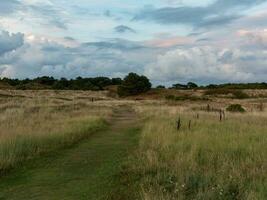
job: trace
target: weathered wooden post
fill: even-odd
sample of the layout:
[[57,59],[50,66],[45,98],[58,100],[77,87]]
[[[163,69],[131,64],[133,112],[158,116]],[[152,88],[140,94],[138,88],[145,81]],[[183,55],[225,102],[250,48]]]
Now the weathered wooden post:
[[189,130],[191,130],[191,120],[189,120],[188,127]]
[[264,110],[264,105],[262,101],[259,106],[259,111],[263,112]]
[[181,126],[181,119],[180,116],[177,122],[177,130],[180,130]]
[[207,111],[210,112],[210,105],[208,103],[207,107]]
[[221,108],[219,112],[220,121],[222,121],[223,117],[222,110]]

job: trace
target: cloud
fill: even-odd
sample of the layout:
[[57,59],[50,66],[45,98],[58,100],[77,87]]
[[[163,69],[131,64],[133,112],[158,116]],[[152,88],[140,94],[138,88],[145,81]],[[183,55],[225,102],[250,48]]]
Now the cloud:
[[249,0],[238,0],[240,1],[232,0],[218,0],[204,7],[199,6],[195,7],[188,6],[174,7],[167,7],[156,9],[152,7],[147,7],[135,16],[133,20],[148,20],[157,22],[161,24],[187,24],[192,25],[195,27],[206,27],[210,26],[227,24],[241,17],[239,12],[246,8],[257,5],[261,3],[266,2],[266,0],[257,0],[253,1]]
[[92,46],[96,47],[100,49],[109,49],[126,50],[135,50],[145,48],[143,45],[137,42],[133,42],[128,40],[120,39],[111,39],[107,41],[97,42],[84,43],[83,46],[88,47]]
[[[73,78],[80,76],[90,77],[95,76],[108,76],[112,77],[125,75],[131,71],[146,75],[155,83],[169,83],[193,81],[204,84],[208,83],[250,81],[266,81],[267,69],[267,53],[266,49],[267,39],[267,35],[265,30],[245,30],[241,29],[236,33],[239,40],[231,45],[224,42],[224,37],[222,40],[223,45],[213,45],[208,39],[203,36],[201,46],[198,42],[194,43],[190,37],[174,37],[162,34],[157,36],[156,39],[140,42],[136,42],[120,39],[109,39],[98,42],[80,43],[68,37],[62,38],[63,43],[58,40],[54,40],[36,37],[29,35],[24,36],[21,33],[13,34],[3,31],[0,35],[0,77],[4,76],[16,78],[30,78],[47,75],[51,76]],[[67,44],[75,42],[75,46]],[[255,47],[260,44],[262,48]],[[253,46],[254,44],[255,48],[247,48]],[[217,44],[218,40],[213,42]]]
[[0,33],[0,56],[5,53],[9,52],[18,48],[22,46],[24,42],[24,35],[20,33],[14,34],[10,34],[10,33],[6,31],[2,31],[4,32]]
[[[0,14],[2,21],[8,20],[8,22],[15,22],[19,25],[24,22],[25,23],[30,23],[31,26],[34,23],[38,24],[38,26],[46,25],[55,27],[60,29],[67,30],[67,21],[65,18],[65,12],[60,8],[50,1],[28,0],[21,1],[17,0],[0,0]],[[8,23],[8,27],[10,27],[9,25]]]
[[267,52],[258,51],[256,52],[239,49],[219,49],[209,46],[197,47],[182,49],[182,48],[168,51],[162,55],[158,55],[157,61],[150,64],[145,67],[145,74],[157,82],[180,82],[195,81],[202,84],[222,82],[237,82],[260,81],[266,81],[267,70],[265,66],[267,65]]
[[152,47],[166,48],[171,47],[179,46],[183,46],[191,44],[193,44],[193,39],[189,37],[175,36],[177,37],[168,37],[158,38],[146,41],[145,44]]
[[3,16],[8,15],[15,12],[17,9],[21,7],[21,3],[19,1],[15,0],[1,0],[0,3],[0,17],[1,15]]
[[242,42],[242,46],[252,49],[253,48],[258,50],[263,49],[261,50],[266,50],[267,46],[267,29],[248,30],[245,29],[241,30],[240,29],[237,33],[238,37],[240,37],[243,39]]
[[123,25],[120,25],[114,28],[114,30],[118,33],[135,33],[137,32],[133,29],[127,26]]
[[119,75],[124,76],[130,71],[141,73],[143,73],[143,65],[149,63],[155,56],[155,50],[144,47],[137,43],[124,40],[113,39],[109,41],[94,43],[83,43],[76,47],[69,47],[53,42],[42,40],[34,40],[26,43],[15,51],[7,52],[4,57],[0,57],[0,67],[1,77],[5,76],[10,77],[23,78],[47,75],[51,76],[73,78],[79,76],[111,76],[111,77]]
[[55,6],[54,6],[50,4],[38,3],[38,2],[34,4],[26,4],[23,6],[27,7],[27,8],[31,14],[44,20],[48,25],[52,25],[57,28],[66,30],[67,28],[67,24],[66,20],[64,20],[63,14],[60,9],[56,9]]

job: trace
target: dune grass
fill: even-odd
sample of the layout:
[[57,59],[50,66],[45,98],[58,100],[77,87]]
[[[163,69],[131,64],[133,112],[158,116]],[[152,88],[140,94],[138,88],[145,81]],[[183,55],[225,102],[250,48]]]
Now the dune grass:
[[[58,95],[56,100],[54,98],[42,96],[42,97],[36,95],[29,98],[23,98],[15,96],[6,98],[0,98],[1,103],[0,108],[0,174],[6,173],[11,168],[15,167],[26,160],[30,159],[39,155],[45,153],[68,147],[87,137],[97,130],[105,128],[108,124],[104,121],[111,114],[111,108],[104,105],[98,105],[98,103],[92,103],[86,99],[73,100],[71,96]],[[63,97],[68,98],[71,100],[64,100]],[[49,94],[53,94],[51,91]]]
[[[200,113],[200,118],[196,120],[195,113],[181,109],[177,107],[165,107],[157,107],[143,108],[138,110],[148,119],[142,132],[139,149],[135,155],[131,157],[123,170],[123,177],[127,177],[125,181],[137,190],[132,192],[136,199],[152,200],[185,199],[219,199],[223,200],[248,199],[267,199],[267,127],[266,123],[267,119],[266,113],[259,114],[255,113],[237,114],[233,114],[227,113],[227,120],[220,122],[216,113]],[[176,125],[176,121],[180,115],[182,123],[182,129],[177,132]],[[190,119],[192,124],[189,131],[188,124]]]

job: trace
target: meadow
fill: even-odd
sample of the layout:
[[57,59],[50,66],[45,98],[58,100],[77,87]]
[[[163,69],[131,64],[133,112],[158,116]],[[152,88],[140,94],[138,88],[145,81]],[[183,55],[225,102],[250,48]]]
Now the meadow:
[[[239,101],[239,103],[247,106],[247,113],[234,113],[226,112],[225,117],[220,122],[220,117],[218,112],[204,111],[205,103],[184,103],[166,105],[166,103],[156,106],[136,106],[137,111],[146,121],[142,131],[138,149],[135,154],[131,156],[123,168],[122,175],[123,184],[129,183],[131,188],[135,188],[132,194],[138,199],[151,200],[204,199],[241,200],[256,199],[262,200],[267,198],[267,123],[267,112],[260,109],[254,101]],[[209,106],[221,109],[232,101],[223,100],[223,103],[213,102]],[[177,127],[178,120],[180,120],[180,127],[178,131]]]
[[[112,190],[109,194],[108,199],[181,200],[201,199],[242,200],[267,199],[267,116],[265,91],[245,91],[251,98],[240,99],[227,95],[206,96],[203,91],[176,91],[171,91],[171,95],[183,97],[181,98],[170,98],[160,97],[157,91],[147,95],[131,98],[117,99],[109,96],[107,92],[67,91],[28,91],[2,90],[0,94],[0,173],[7,176],[13,173],[12,169],[16,169],[28,162],[57,151],[63,152],[84,141],[92,141],[96,150],[100,144],[108,147],[105,151],[110,152],[109,142],[114,139],[112,148],[114,152],[109,159],[111,163],[106,166],[106,171],[112,171],[114,166],[120,169],[112,174]],[[127,159],[120,160],[121,152],[117,154],[115,149],[122,148],[116,144],[130,145],[125,140],[132,140],[130,144],[135,146],[133,151],[127,155]],[[225,111],[230,104],[240,104],[246,110],[242,113],[236,113]],[[101,133],[95,145],[91,137],[94,133]],[[110,129],[113,134],[104,139],[105,131]],[[118,133],[130,134],[123,139]],[[102,157],[103,153],[98,154],[94,152],[96,158]],[[79,164],[75,163],[78,174],[79,170]],[[138,141],[135,145],[136,135],[138,135]],[[220,117],[220,111],[223,111],[224,115]],[[76,157],[67,159],[76,161]],[[12,181],[10,181],[8,187],[12,187]],[[5,189],[6,195],[11,189]],[[1,187],[5,188],[3,181]],[[99,161],[95,160],[97,166]],[[136,127],[141,127],[140,131]]]
[[[3,173],[9,169],[18,165],[24,161],[32,158],[41,154],[70,146],[86,138],[92,133],[100,129],[105,128],[106,124],[105,120],[111,114],[111,105],[104,106],[95,100],[106,100],[101,93],[95,93],[77,92],[72,94],[71,92],[31,91],[0,91],[0,113],[0,172]],[[91,102],[93,98],[96,102]]]

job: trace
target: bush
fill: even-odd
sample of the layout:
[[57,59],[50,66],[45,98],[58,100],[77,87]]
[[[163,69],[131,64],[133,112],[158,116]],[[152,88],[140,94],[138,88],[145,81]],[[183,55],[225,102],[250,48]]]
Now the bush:
[[241,112],[241,113],[245,112],[245,109],[239,104],[233,104],[229,106],[228,106],[226,110],[230,112]]
[[138,94],[146,92],[150,90],[152,85],[151,84],[148,78],[144,76],[139,76],[138,74],[134,73],[129,73],[124,79],[122,83],[123,84],[118,87],[118,95],[121,96],[125,96],[138,95]]
[[238,91],[240,90],[233,92],[233,94],[234,98],[241,99],[251,98],[250,97],[250,96],[242,91]]
[[161,85],[159,85],[155,88],[158,89],[165,89],[165,86]]

